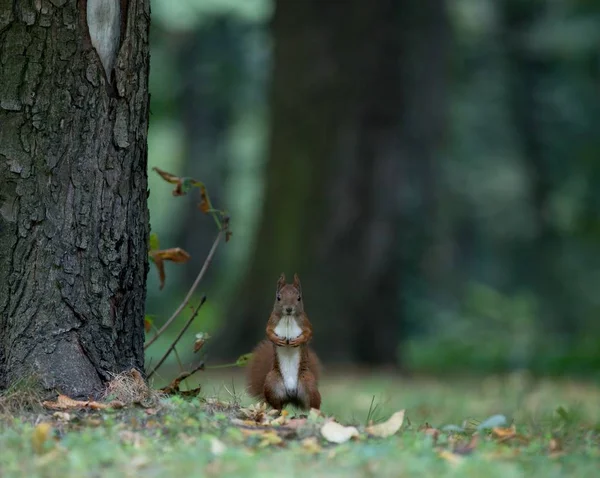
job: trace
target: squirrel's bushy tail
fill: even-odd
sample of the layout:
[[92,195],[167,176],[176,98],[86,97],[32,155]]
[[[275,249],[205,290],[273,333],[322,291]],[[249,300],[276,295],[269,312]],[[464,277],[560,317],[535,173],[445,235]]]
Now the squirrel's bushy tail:
[[262,396],[264,391],[264,385],[266,377],[270,370],[273,368],[274,356],[273,344],[267,340],[263,340],[257,345],[253,351],[253,355],[247,366],[247,375],[248,393],[252,396],[258,398]]

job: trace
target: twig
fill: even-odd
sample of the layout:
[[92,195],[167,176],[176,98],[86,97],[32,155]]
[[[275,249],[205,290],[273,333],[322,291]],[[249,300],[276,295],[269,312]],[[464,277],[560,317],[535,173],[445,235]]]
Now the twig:
[[198,305],[195,309],[192,315],[181,330],[178,335],[162,357],[157,364],[147,376],[148,380],[152,376],[163,363],[170,354],[175,347],[177,343],[181,338],[196,317],[200,309],[206,300],[205,294]]
[[226,228],[221,230],[220,230],[199,273],[183,301],[172,315],[158,331],[153,338],[148,341],[144,346],[144,350],[148,349],[177,317],[189,302],[194,292],[207,270],[209,265],[213,258],[219,243],[221,240],[224,233],[226,233]]

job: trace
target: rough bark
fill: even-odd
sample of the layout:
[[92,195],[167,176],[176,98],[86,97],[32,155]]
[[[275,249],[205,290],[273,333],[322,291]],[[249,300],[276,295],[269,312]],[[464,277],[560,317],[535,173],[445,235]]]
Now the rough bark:
[[[308,314],[315,324],[315,348],[324,360],[396,365],[404,318],[401,294],[407,254],[403,247],[409,235],[404,227],[410,207],[405,190],[423,168],[408,167],[422,161],[429,163],[437,145],[443,108],[437,89],[446,77],[438,65],[444,55],[436,31],[447,24],[442,2],[431,0],[420,17],[413,4],[404,23],[405,7],[413,1],[399,2],[384,0],[366,5],[362,1],[330,2],[281,0],[277,2],[272,29],[275,43],[271,101],[271,137],[269,161],[267,165],[265,203],[254,253],[238,296],[232,305],[220,347],[231,355],[249,350],[252,342],[264,336],[264,326],[272,304],[272,294],[279,272],[300,273]],[[420,60],[434,66],[420,70],[425,74],[441,72],[438,82],[418,80],[410,69],[418,67]],[[432,35],[421,41],[411,21]]]
[[[149,69],[148,34],[150,12],[148,0],[121,0],[111,7],[112,14],[104,17],[94,8],[107,7],[108,0],[0,1],[0,389],[29,373],[37,375],[45,387],[75,396],[95,396],[112,373],[133,367],[143,370],[144,313],[148,231],[147,180],[148,75]],[[107,78],[103,64],[114,65]],[[92,45],[102,45],[101,56]],[[101,38],[108,31],[110,38]]]

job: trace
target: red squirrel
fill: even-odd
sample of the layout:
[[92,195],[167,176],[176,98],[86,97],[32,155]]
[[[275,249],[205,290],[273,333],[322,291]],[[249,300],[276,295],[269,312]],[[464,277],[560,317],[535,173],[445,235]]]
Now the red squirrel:
[[288,403],[306,411],[311,408],[320,409],[321,397],[318,387],[320,364],[316,354],[307,346],[312,336],[312,326],[305,312],[300,281],[296,273],[292,284],[286,284],[285,274],[282,273],[277,283],[276,294],[273,310],[267,322],[266,332],[267,340],[260,342],[254,350],[248,366],[247,382],[250,395],[264,399],[272,408],[281,411]]

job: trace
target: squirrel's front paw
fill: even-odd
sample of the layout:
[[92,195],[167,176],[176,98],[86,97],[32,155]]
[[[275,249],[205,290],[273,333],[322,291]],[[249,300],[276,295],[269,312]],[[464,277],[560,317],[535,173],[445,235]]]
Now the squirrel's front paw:
[[287,343],[286,339],[278,337],[273,340],[272,340],[275,345],[280,346],[286,346],[287,344]]
[[292,347],[298,347],[303,342],[299,339],[292,339],[288,341],[288,345]]

